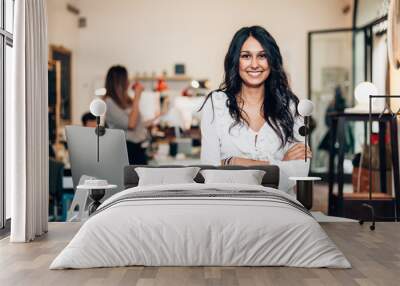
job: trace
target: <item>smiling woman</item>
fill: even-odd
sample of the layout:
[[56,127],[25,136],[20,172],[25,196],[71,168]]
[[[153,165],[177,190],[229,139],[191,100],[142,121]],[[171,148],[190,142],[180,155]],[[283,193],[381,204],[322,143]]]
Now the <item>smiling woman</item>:
[[233,37],[224,61],[225,77],[219,89],[209,94],[202,107],[203,111],[201,124],[202,138],[201,158],[203,163],[217,165],[276,165],[280,166],[280,189],[287,190],[294,184],[289,182],[288,177],[293,176],[304,176],[308,174],[309,166],[304,161],[304,156],[311,157],[311,150],[305,150],[305,145],[300,143],[303,139],[298,132],[302,120],[297,112],[298,99],[291,90],[283,65],[282,57],[278,46],[273,37],[263,28],[259,26],[241,28]]

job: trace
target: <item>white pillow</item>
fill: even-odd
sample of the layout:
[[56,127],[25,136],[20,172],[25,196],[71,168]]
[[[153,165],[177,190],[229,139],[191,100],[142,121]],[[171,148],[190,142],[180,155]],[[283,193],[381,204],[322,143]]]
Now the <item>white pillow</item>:
[[264,176],[266,172],[262,170],[217,170],[211,169],[209,170],[203,170],[200,172],[204,178],[206,183],[229,183],[242,184],[257,185],[261,185]]
[[154,168],[138,167],[134,169],[138,175],[139,179],[138,186],[154,185],[177,184],[191,183],[195,183],[194,179],[201,168],[197,167],[193,167],[171,168]]

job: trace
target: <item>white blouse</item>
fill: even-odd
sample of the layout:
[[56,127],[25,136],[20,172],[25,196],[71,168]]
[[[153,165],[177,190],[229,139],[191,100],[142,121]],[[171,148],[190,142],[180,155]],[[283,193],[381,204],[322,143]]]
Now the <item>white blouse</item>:
[[[234,119],[230,116],[228,107],[226,106],[227,96],[224,92],[213,92],[211,98],[207,101],[202,110],[201,129],[202,137],[201,158],[202,164],[220,165],[223,159],[231,157],[239,157],[257,160],[265,160],[269,161],[271,165],[277,165],[280,169],[280,175],[279,190],[289,191],[296,183],[287,179],[290,177],[300,177],[307,176],[309,171],[309,161],[300,160],[282,161],[284,154],[296,143],[288,143],[282,148],[280,148],[281,141],[273,129],[266,122],[258,132],[253,131],[247,124],[239,124],[230,129]],[[297,141],[304,142],[304,138],[298,132],[299,127],[303,125],[302,117],[298,117],[295,121],[294,130],[294,136]]]

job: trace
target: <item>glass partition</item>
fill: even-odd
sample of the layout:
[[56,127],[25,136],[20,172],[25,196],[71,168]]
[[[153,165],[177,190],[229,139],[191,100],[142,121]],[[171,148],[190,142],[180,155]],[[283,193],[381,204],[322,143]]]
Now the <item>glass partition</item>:
[[[311,170],[314,173],[328,173],[330,123],[327,117],[327,112],[338,111],[343,111],[344,107],[349,107],[353,105],[352,85],[353,79],[352,30],[348,30],[331,31],[310,33],[309,45],[310,51],[310,77],[309,96],[315,105],[313,117],[317,125],[311,135],[311,145],[313,149],[313,156]],[[347,138],[349,158],[353,156],[353,142],[351,136],[351,126],[347,126],[349,138]],[[344,169],[346,173],[351,173],[351,162],[345,162],[349,167]]]
[[[5,65],[6,63],[5,70],[5,98],[8,99],[10,98],[12,89],[12,76],[13,62],[12,51],[12,47],[8,45],[6,45],[5,52]],[[5,218],[6,220],[10,218],[11,218],[11,192],[10,188],[6,188],[5,193]]]

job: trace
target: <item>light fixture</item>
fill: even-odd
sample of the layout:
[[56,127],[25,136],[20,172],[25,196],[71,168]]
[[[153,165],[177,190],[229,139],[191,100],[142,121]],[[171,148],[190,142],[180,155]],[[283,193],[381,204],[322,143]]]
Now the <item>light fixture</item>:
[[99,162],[99,137],[104,135],[105,133],[105,128],[102,126],[100,126],[100,117],[105,115],[107,107],[106,108],[106,103],[102,100],[98,98],[95,98],[90,104],[90,111],[96,118],[96,127],[95,132],[97,136],[97,162]]
[[106,105],[104,101],[98,98],[97,98],[93,100],[92,101],[90,104],[90,111],[93,115],[97,117],[104,116],[104,115],[106,111]]
[[308,143],[309,127],[309,119],[313,111],[314,107],[314,105],[312,101],[307,99],[301,99],[299,103],[297,109],[299,114],[304,117],[304,125],[299,128],[299,134],[305,137],[305,162],[307,162],[307,147]]
[[97,88],[94,93],[95,93],[96,96],[102,96],[106,95],[106,88]]
[[191,83],[191,87],[192,87],[196,89],[200,87],[200,85],[199,81],[195,80],[192,80]]
[[359,106],[360,105],[367,105],[369,102],[369,96],[372,95],[378,95],[378,90],[376,86],[371,82],[362,82],[358,84],[355,89],[355,98]]
[[[356,105],[352,108],[346,110],[346,111],[350,110],[352,112],[369,112],[369,97],[379,95],[379,91],[377,87],[371,82],[360,82],[356,87],[354,91],[354,96],[356,100]],[[381,112],[385,108],[386,102],[384,98],[372,98],[372,112]]]

